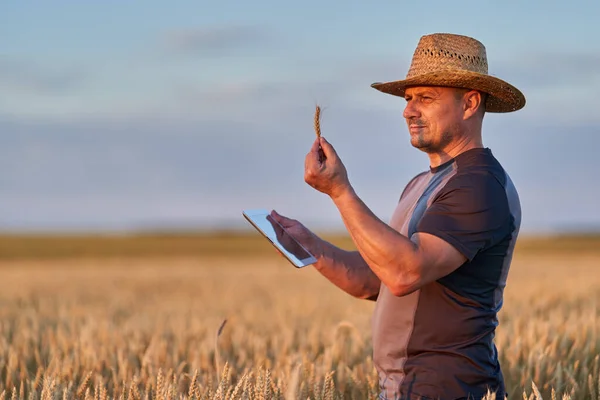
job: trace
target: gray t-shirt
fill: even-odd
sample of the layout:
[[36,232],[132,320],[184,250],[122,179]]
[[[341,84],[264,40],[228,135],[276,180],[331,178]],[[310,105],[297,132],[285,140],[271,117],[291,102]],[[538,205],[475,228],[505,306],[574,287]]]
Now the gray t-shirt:
[[521,212],[518,194],[510,178],[488,148],[476,148],[462,153],[450,161],[422,173],[411,180],[404,190],[390,223],[393,228],[409,238],[417,231],[439,236],[466,256],[467,261],[455,271],[406,296],[397,297],[382,283],[372,319],[374,362],[379,373],[382,399],[477,399],[483,397],[489,389],[504,397],[505,388],[497,352],[493,339],[498,322],[497,313],[502,305],[503,293],[521,221]]

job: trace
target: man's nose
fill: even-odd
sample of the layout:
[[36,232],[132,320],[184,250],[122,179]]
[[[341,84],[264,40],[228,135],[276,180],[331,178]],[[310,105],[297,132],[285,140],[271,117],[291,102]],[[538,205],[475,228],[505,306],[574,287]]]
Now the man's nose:
[[409,101],[408,101],[404,110],[403,115],[405,119],[415,118],[419,118],[421,116],[420,115],[419,111],[415,108],[414,103],[415,102]]

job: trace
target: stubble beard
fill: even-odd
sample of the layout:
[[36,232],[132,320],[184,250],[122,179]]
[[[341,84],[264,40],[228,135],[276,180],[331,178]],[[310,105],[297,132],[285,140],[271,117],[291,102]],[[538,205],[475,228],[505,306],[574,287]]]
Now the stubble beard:
[[414,147],[423,151],[427,153],[434,153],[442,151],[447,145],[453,141],[454,137],[453,132],[449,131],[444,131],[439,141],[434,141],[431,136],[430,132],[424,131],[425,132],[420,132],[416,135],[411,135],[411,143]]
[[453,133],[449,131],[445,131],[442,135],[441,140],[437,143],[432,140],[426,133],[419,133],[415,140],[411,139],[413,146],[427,153],[438,153],[444,150],[448,144],[452,142],[454,138]]
[[436,141],[431,132],[427,130],[428,126],[424,121],[416,120],[411,122],[425,127],[425,129],[419,132],[416,136],[411,134],[411,144],[416,148],[427,153],[438,153],[443,151],[455,138],[455,131],[458,131],[459,127],[453,127],[443,132],[440,139]]

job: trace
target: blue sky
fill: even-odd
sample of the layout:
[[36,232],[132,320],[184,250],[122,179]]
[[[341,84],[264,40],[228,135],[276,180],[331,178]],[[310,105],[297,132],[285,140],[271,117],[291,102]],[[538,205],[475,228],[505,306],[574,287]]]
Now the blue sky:
[[0,3],[0,229],[5,231],[66,230],[124,230],[150,227],[247,226],[240,213],[243,208],[274,208],[316,229],[343,228],[339,214],[329,199],[303,182],[303,160],[314,138],[312,119],[315,104],[323,105],[322,131],[342,156],[357,192],[381,219],[388,221],[401,191],[410,178],[428,166],[427,156],[410,146],[402,114],[405,101],[370,89],[372,82],[404,78],[414,49],[421,35],[436,32],[450,32],[474,36],[486,45],[490,72],[522,89],[529,103],[518,113],[486,116],[483,140],[505,166],[519,190],[523,209],[523,231],[534,233],[600,226],[600,186],[595,166],[600,140],[600,115],[598,107],[600,84],[599,2],[447,2],[364,2],[198,1],[158,2],[153,0],[85,2],[55,0],[51,2],[19,1]]

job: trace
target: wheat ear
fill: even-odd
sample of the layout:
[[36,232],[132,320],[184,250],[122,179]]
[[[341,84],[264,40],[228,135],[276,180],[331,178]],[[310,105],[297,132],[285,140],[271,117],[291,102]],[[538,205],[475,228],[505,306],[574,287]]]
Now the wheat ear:
[[221,373],[220,364],[220,354],[218,342],[220,336],[227,322],[227,319],[224,319],[222,323],[218,329],[215,338],[215,365],[216,373],[219,374]]
[[320,125],[320,113],[321,111],[320,106],[317,105],[316,108],[314,119],[314,126],[317,137],[319,137],[321,136]]

